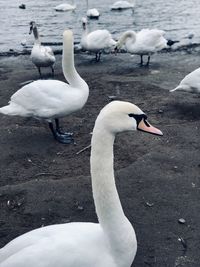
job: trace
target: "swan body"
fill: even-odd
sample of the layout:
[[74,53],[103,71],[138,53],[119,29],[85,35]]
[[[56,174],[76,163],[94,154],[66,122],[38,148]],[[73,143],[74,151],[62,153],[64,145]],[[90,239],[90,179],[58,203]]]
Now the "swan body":
[[55,57],[53,52],[51,48],[47,46],[42,46],[39,38],[39,34],[37,28],[37,27],[34,21],[30,22],[30,30],[29,34],[31,34],[33,32],[35,39],[34,45],[31,52],[31,59],[32,61],[38,69],[40,75],[41,77],[41,72],[40,68],[43,67],[49,67],[52,69],[52,73],[54,74],[54,70],[53,66],[55,62]]
[[[25,117],[33,117],[47,120],[50,124],[50,128],[54,136],[58,141],[65,142],[64,134],[59,134],[59,130],[58,119],[74,112],[81,109],[85,104],[87,100],[89,92],[88,86],[84,80],[80,77],[76,70],[74,66],[73,37],[72,31],[65,31],[63,35],[63,55],[62,62],[63,72],[66,79],[68,83],[56,80],[38,80],[24,86],[11,96],[11,101],[10,99],[9,105],[0,108],[0,113],[8,115],[15,115]],[[56,119],[57,128],[56,131],[52,128],[52,119]]]
[[116,44],[117,43],[113,40],[111,35],[109,31],[107,30],[96,30],[89,33],[88,32],[87,25],[87,21],[84,17],[82,20],[83,30],[83,32],[81,40],[81,45],[82,49],[87,51],[94,52],[96,55],[96,61],[99,61],[100,59],[101,54],[103,50],[112,50]]
[[99,18],[100,14],[98,10],[95,8],[91,8],[93,9],[88,9],[87,12],[87,17],[90,18],[97,18],[95,19]]
[[197,69],[185,76],[184,78],[177,87],[169,91],[172,92],[178,90],[183,91],[195,93],[200,93],[200,68],[197,68]]
[[99,223],[70,223],[48,226],[31,231],[13,240],[0,250],[0,267],[21,267],[28,262],[29,267],[67,267],[90,267],[130,267],[134,259],[137,248],[137,242],[135,232],[131,224],[125,215],[123,211],[115,183],[113,164],[113,146],[116,133],[129,130],[130,131],[140,130],[154,134],[162,135],[162,132],[149,124],[146,115],[136,106],[130,103],[121,101],[113,101],[104,107],[97,118],[94,126],[91,144],[91,157],[90,159],[93,196]]
[[135,7],[135,3],[134,5],[133,0],[132,2],[130,1],[119,1],[115,2],[111,7],[111,10],[118,10],[129,9],[133,9]]
[[63,4],[65,3],[58,5],[55,7],[53,8],[57,11],[72,11],[76,9],[76,5],[74,3],[73,5],[66,3],[67,4]]
[[150,60],[150,56],[154,53],[163,49],[167,47],[167,41],[164,37],[165,32],[161,30],[155,29],[142,29],[142,30],[136,33],[135,31],[127,31],[123,33],[119,40],[117,44],[117,48],[119,48],[124,44],[127,51],[128,52],[132,54],[136,54],[141,56],[141,64],[143,64],[143,60],[142,59],[143,55],[148,55],[148,60],[147,64],[149,64]]

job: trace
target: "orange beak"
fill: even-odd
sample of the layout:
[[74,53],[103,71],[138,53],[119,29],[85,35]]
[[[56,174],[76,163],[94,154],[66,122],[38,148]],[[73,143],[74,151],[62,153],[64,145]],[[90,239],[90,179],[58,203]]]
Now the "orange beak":
[[158,129],[149,124],[146,120],[144,122],[143,118],[139,123],[137,129],[141,131],[156,135],[163,136],[163,133]]

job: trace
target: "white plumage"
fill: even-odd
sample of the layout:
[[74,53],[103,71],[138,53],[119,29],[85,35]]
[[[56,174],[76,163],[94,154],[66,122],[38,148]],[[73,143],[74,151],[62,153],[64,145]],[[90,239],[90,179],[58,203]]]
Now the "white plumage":
[[197,69],[185,76],[184,78],[177,87],[169,91],[172,92],[178,90],[183,91],[195,93],[200,93],[200,68],[197,68]]
[[120,48],[124,44],[127,51],[128,52],[132,54],[136,54],[141,56],[141,64],[143,64],[143,55],[148,55],[148,60],[147,64],[149,64],[150,60],[150,56],[154,53],[163,49],[167,47],[167,41],[164,37],[165,32],[161,30],[155,29],[142,29],[142,30],[136,33],[135,31],[127,31],[123,33],[119,40],[117,44],[117,48]]
[[73,3],[74,4],[64,3],[62,4],[60,4],[53,8],[57,11],[72,11],[76,9],[76,5]]
[[96,30],[89,33],[88,34],[87,23],[87,19],[83,18],[82,20],[83,32],[81,40],[81,46],[83,50],[93,52],[96,54],[96,61],[99,61],[102,51],[107,50],[112,50],[116,44],[117,43],[113,40],[111,35],[109,31],[107,30]]
[[[88,86],[84,80],[78,74],[74,66],[73,38],[72,31],[65,31],[64,34],[62,66],[64,75],[68,83],[63,82],[56,80],[38,80],[26,85],[17,91],[11,98],[8,106],[0,108],[0,113],[8,115],[18,115],[24,117],[33,117],[48,120],[50,128],[55,138],[59,141],[64,143],[68,143],[69,139],[59,128],[58,119],[81,109],[85,104],[87,100],[89,92]],[[56,129],[53,128],[52,120],[56,118]]]
[[134,229],[128,220],[123,211],[115,184],[114,178],[113,161],[113,145],[116,133],[126,131],[134,131],[138,129],[159,135],[163,135],[161,131],[148,124],[146,115],[136,106],[128,102],[114,101],[103,108],[96,120],[93,132],[92,140],[91,159],[91,167],[92,187],[94,200],[99,223],[69,223],[58,225],[53,225],[34,230],[16,238],[0,250],[0,267],[23,267],[27,265],[30,267],[124,267],[130,267],[134,259],[137,248],[137,243]]
[[111,6],[111,10],[119,10],[128,9],[132,9],[136,6],[135,5],[133,1],[118,1],[116,2]]
[[98,10],[95,8],[90,8],[92,9],[88,9],[87,12],[87,17],[90,18],[95,18],[95,19],[99,18],[100,14]]
[[34,38],[35,38],[34,45],[31,52],[31,59],[32,61],[38,69],[40,75],[41,77],[41,72],[40,68],[43,67],[49,67],[52,69],[52,73],[54,74],[54,70],[53,66],[55,62],[55,57],[53,52],[51,48],[47,46],[42,46],[39,37],[39,35],[36,24],[34,21],[31,21],[30,24],[30,30],[29,34],[31,34],[33,30]]

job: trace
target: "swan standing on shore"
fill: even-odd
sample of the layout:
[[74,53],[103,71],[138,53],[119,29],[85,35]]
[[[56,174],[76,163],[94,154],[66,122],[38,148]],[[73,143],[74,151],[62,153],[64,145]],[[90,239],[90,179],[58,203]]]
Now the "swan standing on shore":
[[73,0],[72,0],[72,4],[65,3],[61,4],[60,4],[53,8],[57,11],[72,11],[76,9],[76,3],[75,5]]
[[91,146],[91,172],[93,196],[99,223],[83,223],[81,222],[52,225],[37,229],[20,236],[9,243],[0,250],[0,267],[21,267],[28,263],[28,267],[34,267],[38,266],[45,267],[121,267],[130,267],[134,259],[137,248],[137,242],[134,229],[124,213],[121,204],[116,187],[113,166],[113,146],[116,133],[126,131],[132,131],[139,130],[153,134],[162,135],[161,131],[150,125],[147,121],[147,116],[136,106],[130,103],[121,101],[113,101],[103,108],[96,120],[93,132]]
[[86,14],[88,18],[93,19],[98,19],[100,15],[99,11],[95,8],[93,8],[89,9],[89,5],[88,0],[86,0],[87,8],[87,13]]
[[103,50],[112,50],[116,44],[116,41],[113,40],[111,35],[109,31],[107,30],[96,30],[89,33],[88,32],[87,24],[87,20],[86,18],[82,18],[82,22],[83,32],[81,40],[81,46],[83,50],[93,52],[96,54],[96,60],[97,62],[100,61],[101,54]]
[[34,21],[31,21],[30,24],[30,29],[29,34],[31,34],[33,32],[35,40],[34,45],[31,52],[31,59],[32,61],[38,69],[40,77],[41,77],[41,67],[50,67],[52,71],[53,76],[54,74],[54,69],[55,57],[53,52],[51,48],[47,46],[42,46],[39,37],[39,35],[36,24]]
[[117,43],[116,48],[116,50],[120,48],[121,48],[124,44],[127,51],[128,52],[132,54],[136,54],[141,56],[141,60],[140,64],[143,65],[143,55],[147,55],[148,57],[147,65],[149,65],[150,61],[150,56],[154,53],[159,51],[167,47],[167,41],[164,37],[165,32],[161,30],[155,29],[142,29],[142,30],[136,33],[135,31],[128,31],[124,32]]
[[200,68],[197,68],[197,69],[185,76],[185,77],[180,83],[177,87],[169,91],[172,92],[173,92],[177,90],[189,92],[196,93],[200,93]]
[[133,0],[132,1],[130,0],[128,1],[118,1],[113,4],[110,9],[113,10],[117,10],[130,9],[134,9],[135,5]]
[[[62,143],[70,143],[73,141],[72,134],[62,132],[59,125],[59,119],[83,108],[88,98],[89,90],[87,83],[80,77],[75,68],[74,63],[74,56],[73,35],[71,31],[68,30],[63,33],[63,47],[62,66],[64,75],[68,83],[56,80],[38,80],[24,86],[12,95],[9,105],[0,108],[0,113],[25,117],[34,117],[39,119],[43,119],[49,122],[49,126],[55,139]],[[53,126],[53,120],[55,120],[56,127]]]

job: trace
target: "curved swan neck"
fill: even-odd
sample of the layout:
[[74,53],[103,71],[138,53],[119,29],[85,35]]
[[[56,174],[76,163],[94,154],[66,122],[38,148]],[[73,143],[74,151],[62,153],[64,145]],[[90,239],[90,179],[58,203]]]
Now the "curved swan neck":
[[86,83],[80,76],[76,70],[74,64],[74,51],[73,36],[71,32],[69,31],[65,31],[63,35],[63,46],[62,65],[63,73],[65,77],[65,78],[70,85],[75,87],[78,88],[81,86],[83,87],[84,85],[87,89],[88,87]]
[[39,34],[36,26],[33,28],[34,39],[35,37],[35,43],[40,44]]
[[113,147],[115,136],[109,133],[102,127],[98,127],[98,125],[95,125],[92,138],[91,161],[91,170],[92,182],[93,194],[96,210],[98,217],[100,223],[104,230],[109,233],[111,229],[117,228],[122,221],[126,218],[123,211],[118,194],[115,183],[114,173],[113,166]]
[[119,46],[121,46],[125,43],[126,43],[127,40],[131,40],[128,42],[131,42],[133,44],[136,40],[136,33],[133,31],[128,31],[124,33],[121,37],[118,42]]
[[[118,265],[116,266],[130,266],[134,258],[137,244],[134,229],[124,214],[119,197],[116,187],[115,182],[113,166],[113,147],[115,136],[107,131],[103,125],[99,125],[99,122],[97,118],[93,132],[91,154],[91,169],[92,183],[93,195],[97,214],[99,222],[111,246],[111,252]],[[125,261],[127,264],[123,265]]]

